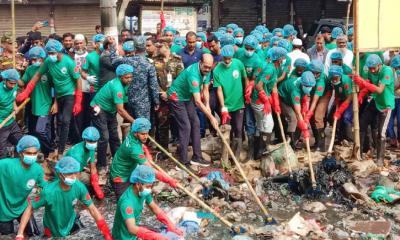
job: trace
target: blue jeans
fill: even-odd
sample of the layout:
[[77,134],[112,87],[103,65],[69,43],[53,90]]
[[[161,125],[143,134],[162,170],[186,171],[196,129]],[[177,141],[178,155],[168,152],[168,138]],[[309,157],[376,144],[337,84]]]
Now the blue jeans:
[[[392,111],[388,126],[387,133],[388,138],[393,139],[400,139],[400,97],[398,100],[396,97],[395,102],[395,107]],[[394,129],[395,117],[397,121],[397,137]]]
[[47,156],[50,152],[54,151],[54,144],[53,139],[51,133],[51,127],[52,117],[53,116],[50,115],[46,116],[33,116],[34,121],[35,125],[34,135],[39,139],[41,145],[41,149],[44,155]]
[[342,117],[344,124],[348,125],[352,125],[353,123],[353,117],[352,104],[350,104],[343,114],[343,117]]
[[245,109],[245,129],[247,133],[248,136],[254,136],[256,132],[256,121],[254,115],[253,110],[250,104],[246,104]]
[[204,113],[197,107],[196,108],[196,112],[199,119],[200,125],[200,132],[201,138],[204,138],[205,136],[207,125],[207,119]]

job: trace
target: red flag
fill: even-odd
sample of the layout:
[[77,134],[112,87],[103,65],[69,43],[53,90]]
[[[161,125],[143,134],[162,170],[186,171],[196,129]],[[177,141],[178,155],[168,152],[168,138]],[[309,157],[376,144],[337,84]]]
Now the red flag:
[[166,24],[163,11],[161,11],[160,14],[161,30],[162,31],[166,26]]

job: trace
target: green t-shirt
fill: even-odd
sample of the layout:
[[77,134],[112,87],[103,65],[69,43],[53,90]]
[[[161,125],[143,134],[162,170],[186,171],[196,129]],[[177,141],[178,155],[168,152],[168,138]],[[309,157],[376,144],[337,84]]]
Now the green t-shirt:
[[278,88],[278,92],[281,98],[284,103],[290,106],[296,105],[300,105],[301,104],[301,100],[304,95],[299,86],[297,86],[297,80],[293,81],[285,81],[280,84]]
[[263,61],[259,56],[258,54],[254,53],[251,57],[247,57],[245,54],[246,50],[243,48],[239,48],[235,53],[234,58],[236,58],[240,60],[243,64],[245,68],[247,73],[247,77],[251,80],[253,79],[256,72],[261,72],[262,63]]
[[80,164],[80,171],[82,171],[84,167],[88,166],[88,162],[93,163],[95,162],[95,150],[89,150],[85,147],[86,143],[87,142],[83,141],[71,147],[65,155],[65,156],[69,156],[72,157],[77,160]]
[[171,46],[171,53],[177,54],[178,53],[179,53],[182,48],[181,46],[174,44]]
[[335,90],[335,97],[339,97],[338,98],[341,102],[345,100],[347,97],[348,96],[352,94],[352,80],[347,75],[343,74],[341,78],[340,83],[337,85],[333,85],[333,86]]
[[[368,78],[368,74],[369,70],[367,66],[365,66],[366,62],[366,60],[370,55],[375,54],[379,56],[381,59],[383,63],[384,61],[384,59],[383,52],[366,52],[368,53],[363,53],[363,56],[360,56],[360,62],[359,73],[362,78],[366,79]],[[354,56],[353,62],[355,62],[355,58]]]
[[332,42],[331,43],[325,44],[325,47],[329,50],[331,50],[337,48],[337,47],[336,43]]
[[0,222],[7,222],[17,218],[24,212],[28,204],[27,197],[35,186],[45,187],[47,183],[44,179],[44,172],[41,166],[37,163],[32,164],[28,169],[24,168],[19,158],[6,158],[0,160]]
[[[82,65],[82,69],[86,71],[88,74],[89,75],[95,75],[98,80],[100,79],[100,55],[96,52],[98,51],[91,51],[86,57],[84,64]],[[94,86],[94,90],[97,91],[98,89],[98,84],[95,84]]]
[[228,68],[222,63],[218,64],[213,71],[214,87],[222,87],[224,98],[224,105],[228,108],[228,112],[233,112],[243,108],[244,107],[243,84],[243,80],[246,76],[246,72],[244,66],[240,60],[233,58],[231,64]]
[[136,225],[140,225],[141,216],[145,202],[148,206],[153,200],[153,196],[149,195],[145,197],[140,197],[136,195],[133,189],[132,184],[122,195],[118,202],[116,211],[113,225],[112,234],[113,238],[117,240],[136,240],[137,237],[129,233],[126,225],[125,220],[129,219],[134,218]]
[[77,201],[79,201],[88,207],[93,203],[92,199],[87,189],[83,183],[78,180],[73,184],[69,190],[65,191],[61,188],[59,180],[56,180],[45,187],[38,197],[30,199],[33,209],[37,209],[44,206],[45,208],[43,218],[43,223],[44,227],[50,229],[52,237],[64,237],[69,235],[74,223],[76,217],[75,208]]
[[[53,101],[51,93],[51,79],[49,74],[43,74],[40,79],[35,86],[34,90],[33,90],[31,95],[32,111],[33,116],[48,116],[52,105]],[[27,85],[28,83],[36,73],[40,67],[31,65],[26,70],[21,80]]]
[[329,89],[330,91],[330,83],[327,82],[329,81],[326,75],[322,72],[320,76],[316,81],[315,89],[314,87],[311,95],[316,95],[320,97],[322,97]]
[[116,107],[117,104],[123,104],[125,99],[126,93],[127,88],[124,87],[120,79],[118,77],[106,83],[97,93],[93,99],[90,104],[92,107],[96,105],[98,105],[101,109],[101,110],[114,114],[117,112]]
[[[257,85],[261,80],[263,83],[263,88],[267,95],[270,96],[271,92],[277,81],[277,74],[276,69],[273,63],[263,63],[262,71],[257,75],[257,77],[255,81],[255,85]],[[253,91],[251,98],[252,99],[252,103],[256,103],[259,97],[258,92],[256,88],[254,88]]]
[[376,107],[378,110],[382,111],[389,108],[393,110],[395,105],[394,84],[394,75],[392,70],[390,66],[382,65],[382,69],[381,70],[378,74],[374,74],[368,73],[368,79],[374,84],[378,86],[381,84],[385,85],[384,91],[380,94],[375,92],[371,94],[371,95],[375,101]]
[[54,63],[50,61],[49,57],[46,58],[44,62],[39,69],[39,74],[43,75],[47,73],[51,76],[55,90],[57,98],[69,95],[74,95],[75,90],[76,86],[76,80],[80,78],[79,67],[77,67],[75,63],[69,56],[64,54],[60,61]]
[[142,143],[132,134],[129,134],[124,141],[115,154],[111,166],[110,175],[112,182],[128,182],[131,174],[138,164],[144,164],[147,160],[144,154]]
[[178,75],[178,77],[173,81],[171,86],[167,92],[168,96],[175,95],[179,101],[190,101],[192,97],[193,93],[200,93],[201,87],[204,84],[208,84],[210,81],[210,72],[206,76],[202,76],[199,66],[199,63],[195,63],[191,65]]
[[[14,108],[14,103],[17,93],[18,87],[16,86],[12,89],[10,90],[6,87],[5,82],[2,82],[0,88],[0,123],[4,120],[13,112]],[[15,118],[11,118],[4,126],[4,127],[9,126],[13,121],[14,123]],[[0,146],[0,147],[4,147],[5,146]]]

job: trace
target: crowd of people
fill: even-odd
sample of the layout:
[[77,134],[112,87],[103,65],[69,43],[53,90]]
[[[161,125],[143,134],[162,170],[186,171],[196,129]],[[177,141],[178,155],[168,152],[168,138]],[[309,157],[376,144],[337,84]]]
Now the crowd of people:
[[[353,33],[351,27],[346,33],[341,27],[323,27],[311,48],[306,49],[293,26],[289,24],[271,31],[264,25],[257,26],[248,34],[233,22],[210,33],[189,31],[184,38],[170,25],[163,29],[158,25],[157,34],[134,35],[127,29],[122,30],[119,43],[113,37],[103,35],[97,27],[90,46],[85,35],[68,33],[43,37],[38,24],[17,44],[15,69],[12,64],[14,39],[6,32],[1,39],[0,72],[3,86],[0,90],[0,121],[4,124],[0,129],[0,236],[14,233],[14,219],[20,222],[17,239],[40,234],[32,214],[35,209],[44,207],[43,223],[45,237],[64,237],[79,230],[79,216],[73,208],[78,200],[86,207],[106,239],[167,239],[160,234],[139,225],[144,202],[170,231],[179,235],[183,234],[154,202],[151,195],[151,186],[157,178],[173,188],[177,187],[176,180],[151,167],[152,156],[146,144],[150,133],[167,150],[170,143],[178,145],[177,155],[180,162],[189,168],[192,164],[205,168],[211,164],[202,158],[201,139],[208,134],[215,134],[220,125],[231,124],[231,146],[238,158],[244,142],[248,145],[247,160],[258,160],[268,152],[269,145],[282,140],[277,119],[282,115],[286,135],[293,149],[301,148],[302,140],[311,138],[310,128],[315,139],[314,150],[325,152],[325,133],[328,122],[338,121],[337,142],[353,140],[352,92],[354,83],[359,87],[361,154],[373,151],[378,166],[383,166],[388,134],[391,146],[397,146],[400,135],[395,129],[395,118],[399,122],[400,104],[399,99],[400,56],[389,52],[366,53],[360,56],[360,72],[354,72]],[[99,200],[105,197],[102,187],[108,177],[118,201],[112,233],[101,214],[94,205],[87,186],[92,189]],[[45,159],[55,160],[55,177],[53,182],[45,181],[44,171],[37,161],[40,151]],[[16,111],[19,103],[30,100],[24,109],[23,122],[12,118],[4,123],[5,119]],[[78,178],[86,168],[91,175],[86,187]],[[118,129],[130,124],[130,132],[119,134]],[[37,197],[28,197],[34,188],[42,189]],[[158,152],[156,161],[165,160],[168,156]],[[189,159],[188,146],[193,148],[193,156]]]

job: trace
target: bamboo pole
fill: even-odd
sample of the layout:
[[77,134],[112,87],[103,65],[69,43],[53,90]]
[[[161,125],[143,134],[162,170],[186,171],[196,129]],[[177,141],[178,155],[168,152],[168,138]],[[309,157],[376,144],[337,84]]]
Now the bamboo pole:
[[[357,95],[358,89],[358,85],[353,82],[352,87],[352,91],[353,99],[352,97],[353,113],[353,117],[354,139],[354,145],[353,149],[352,158],[361,161],[360,148],[360,135],[359,116],[358,93]],[[359,67],[360,63],[359,56],[359,48],[358,44],[359,40],[358,29],[358,0],[354,0],[353,5],[353,18],[354,42],[353,46],[355,55],[355,70],[356,74],[359,74]]]
[[12,52],[13,68],[17,67],[16,66],[16,50],[15,52],[16,44],[16,32],[15,27],[16,29],[15,18],[15,1],[13,0],[11,0],[11,14],[12,32]]

